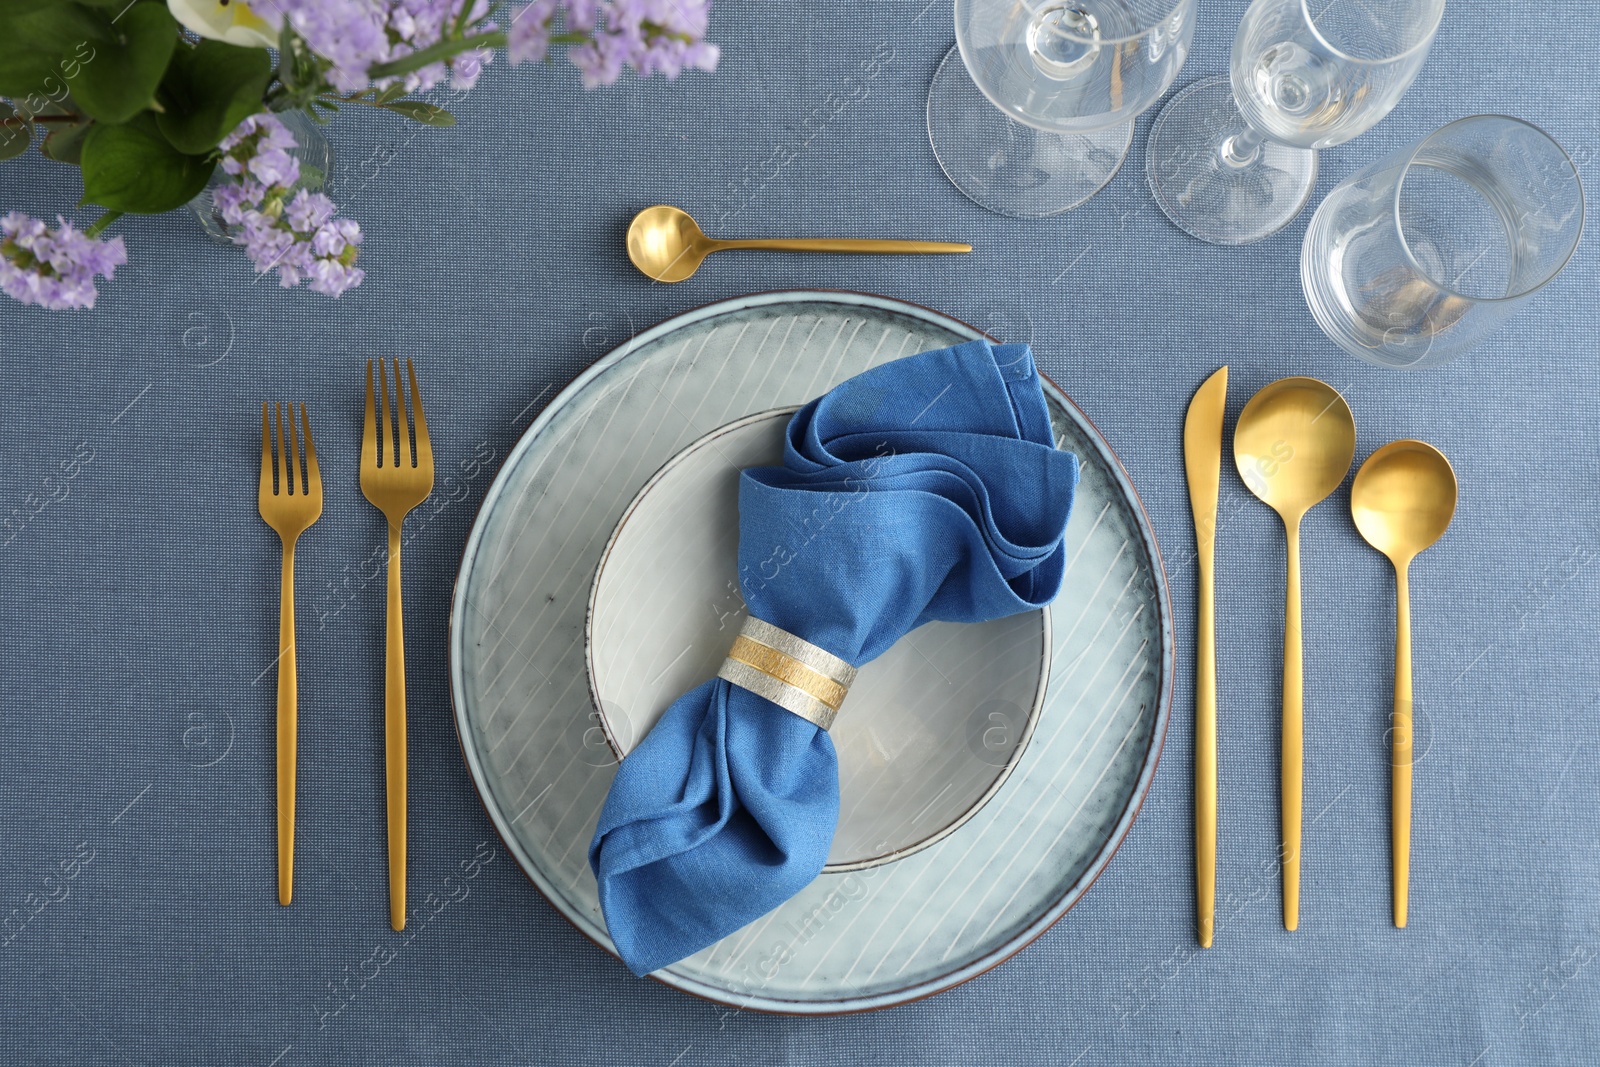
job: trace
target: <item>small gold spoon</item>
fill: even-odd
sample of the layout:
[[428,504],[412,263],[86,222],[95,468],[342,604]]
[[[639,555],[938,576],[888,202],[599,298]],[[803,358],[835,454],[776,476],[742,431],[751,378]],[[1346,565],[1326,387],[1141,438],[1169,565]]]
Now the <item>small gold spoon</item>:
[[1338,488],[1353,461],[1356,431],[1352,413],[1341,395],[1323,381],[1297,376],[1272,383],[1256,393],[1240,413],[1234,435],[1235,460],[1249,490],[1280,514],[1286,529],[1287,561],[1281,760],[1282,864],[1285,929],[1294,930],[1298,927],[1303,782],[1303,692],[1299,534],[1303,514]]
[[807,238],[723,240],[707,237],[689,213],[665,204],[644,209],[633,220],[626,235],[629,259],[642,273],[659,282],[676,283],[692,277],[708,254],[731,249],[872,254],[945,253],[966,253],[972,250],[969,244],[961,243],[907,240]]
[[1367,542],[1390,559],[1396,572],[1397,612],[1392,739],[1392,838],[1394,923],[1399,928],[1407,926],[1413,747],[1413,715],[1408,567],[1414,557],[1442,537],[1452,519],[1457,501],[1457,481],[1447,458],[1435,448],[1418,440],[1399,440],[1374,452],[1358,471],[1351,490],[1352,513],[1356,527]]

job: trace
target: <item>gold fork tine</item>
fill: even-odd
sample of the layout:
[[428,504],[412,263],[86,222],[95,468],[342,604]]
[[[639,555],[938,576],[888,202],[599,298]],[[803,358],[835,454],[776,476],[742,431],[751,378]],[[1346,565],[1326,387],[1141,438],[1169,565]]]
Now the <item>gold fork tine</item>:
[[378,378],[382,399],[382,422],[380,426],[378,441],[379,466],[398,466],[398,461],[392,457],[397,455],[398,443],[391,449],[387,435],[393,432],[391,409],[391,399],[387,379],[386,364],[381,358],[378,362]]
[[422,401],[418,387],[413,361],[408,356],[407,365],[411,393],[412,417],[415,431],[417,459],[418,465],[431,468],[433,462],[430,439]]
[[274,492],[273,477],[273,461],[268,402],[262,401],[262,452],[259,495],[263,497],[272,496]]
[[308,495],[320,495],[322,490],[320,470],[309,423],[309,417],[307,407],[301,403],[301,415]]
[[282,495],[286,494],[293,495],[293,486],[289,479],[289,471],[286,453],[284,435],[284,426],[281,403],[275,403],[276,436],[277,448],[276,458],[277,494]]
[[393,359],[393,366],[396,397],[397,425],[397,466],[403,469],[413,467],[410,424],[406,391],[400,373],[398,358]]
[[377,465],[377,454],[378,450],[375,405],[373,362],[370,358],[367,365],[366,386],[366,397],[360,461],[362,472]]
[[291,401],[288,405],[288,424],[292,483],[295,493],[304,496],[309,495],[309,489],[305,480],[306,465],[304,455],[304,440],[298,429],[295,416],[295,404]]

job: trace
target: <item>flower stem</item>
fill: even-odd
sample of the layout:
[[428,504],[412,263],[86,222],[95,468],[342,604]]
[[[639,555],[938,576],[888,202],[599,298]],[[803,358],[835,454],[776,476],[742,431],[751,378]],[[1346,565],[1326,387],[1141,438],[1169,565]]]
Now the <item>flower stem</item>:
[[494,31],[452,40],[445,40],[387,63],[374,65],[368,71],[369,77],[377,80],[407,74],[462,53],[480,48],[500,48],[506,45],[509,36],[503,31]]
[[97,237],[124,214],[120,211],[107,211],[84,231],[86,236],[93,238]]
[[[474,7],[476,7],[477,0],[460,0],[461,6],[453,25],[450,36],[459,36],[465,29]],[[498,2],[494,3],[490,7],[484,18],[492,18],[499,6]]]
[[35,115],[30,118],[21,116],[16,116],[0,119],[0,128],[6,128],[24,126],[30,123],[38,124],[53,123],[75,123],[83,121],[83,117],[75,114],[68,115]]

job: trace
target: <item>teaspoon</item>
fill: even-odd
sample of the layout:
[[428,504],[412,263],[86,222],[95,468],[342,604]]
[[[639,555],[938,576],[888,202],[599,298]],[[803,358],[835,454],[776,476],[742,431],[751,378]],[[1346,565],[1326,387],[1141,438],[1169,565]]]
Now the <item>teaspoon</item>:
[[684,281],[694,274],[707,256],[714,252],[739,249],[750,250],[873,254],[944,253],[967,253],[973,249],[967,243],[879,239],[800,238],[724,240],[707,237],[688,213],[670,205],[659,205],[643,210],[632,220],[627,235],[627,249],[630,260],[642,272],[658,282],[673,283]]
[[1457,481],[1447,458],[1435,448],[1418,440],[1399,440],[1374,452],[1358,471],[1351,489],[1352,516],[1363,538],[1392,561],[1396,574],[1397,612],[1392,739],[1392,839],[1394,924],[1402,929],[1407,923],[1413,750],[1413,714],[1408,570],[1412,558],[1442,537],[1452,519],[1457,501]]

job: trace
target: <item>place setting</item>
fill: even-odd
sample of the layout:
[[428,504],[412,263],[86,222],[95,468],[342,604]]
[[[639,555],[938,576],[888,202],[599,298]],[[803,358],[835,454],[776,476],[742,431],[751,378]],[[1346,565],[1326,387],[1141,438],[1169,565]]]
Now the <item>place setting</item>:
[[[1183,846],[1142,853],[1138,876],[1112,878],[1120,911],[1182,936],[1167,958],[1245,964],[1264,941],[1291,961],[1333,949],[1312,930],[1336,912],[1365,952],[1435,952],[1453,873],[1414,842],[1456,819],[1420,762],[1417,707],[1447,699],[1456,589],[1420,560],[1482,533],[1472,505],[1501,491],[1451,430],[1454,394],[1416,403],[1412,384],[1490,343],[1574,262],[1586,211],[1575,155],[1531,119],[1493,113],[1417,114],[1387,152],[1364,140],[1432,64],[1476,61],[1442,30],[1457,13],[1445,0],[1252,0],[1232,32],[1224,75],[1182,82],[1214,13],[1196,0],[956,0],[922,60],[852,70],[875,121],[913,125],[937,211],[811,214],[802,225],[761,197],[720,218],[686,181],[583,204],[592,251],[550,294],[581,288],[608,310],[624,291],[645,301],[644,328],[569,352],[573,332],[520,278],[509,311],[474,258],[415,293],[471,362],[433,335],[389,351],[359,333],[398,300],[371,284],[394,228],[363,227],[353,217],[404,153],[386,149],[352,174],[330,126],[348,110],[437,132],[475,111],[464,98],[499,56],[500,66],[538,68],[565,55],[586,87],[716,71],[722,54],[705,0],[677,5],[86,1],[0,12],[0,162],[34,151],[74,174],[56,224],[11,209],[0,240],[0,288],[10,310],[65,318],[116,305],[156,231],[133,216],[176,215],[200,233],[186,254],[243,259],[272,300],[315,302],[338,349],[321,385],[282,365],[221,391],[228,412],[206,422],[209,444],[236,466],[247,455],[247,491],[216,504],[263,539],[251,623],[277,654],[233,712],[242,746],[217,775],[270,790],[272,840],[227,840],[273,866],[238,892],[298,938],[334,912],[307,876],[337,878],[339,919],[381,948],[412,945],[420,931],[521,961],[542,949],[446,922],[433,860],[464,824],[481,828],[476,873],[503,854],[538,894],[500,885],[491,906],[558,917],[590,944],[565,961],[599,990],[664,987],[732,1012],[828,1016],[896,1008],[1000,967],[1080,905],[1129,839],[1145,802],[1159,796],[1169,823],[1176,796]],[[1111,334],[998,336],[939,309],[959,277],[968,307],[1024,309],[1042,290],[1023,288],[1011,254],[1028,242],[1078,242],[1131,159],[1131,192],[1170,239],[1158,254],[1294,280],[1284,257],[1245,248],[1296,248],[1300,297],[1267,287],[1240,313],[1263,328],[1234,338],[1194,330],[1172,303],[1161,349],[1082,359],[1080,345],[1133,336],[1107,306]],[[304,754],[335,731],[382,765],[343,767],[338,818],[382,827],[382,877],[357,848],[335,859],[306,845],[308,818],[329,818],[326,771]],[[353,511],[372,527],[362,533],[373,591],[353,609],[371,642],[329,633],[303,607],[341,561],[329,558]],[[1332,773],[1386,810],[1386,838],[1366,821],[1344,827],[1337,856],[1312,829]],[[1366,671],[1361,694],[1335,691],[1318,640],[1333,625],[1382,648],[1383,671],[1340,651],[1345,672]],[[1220,917],[1241,869],[1272,881],[1273,919],[1245,932]],[[1386,863],[1383,912],[1341,896],[1324,873],[1337,863]],[[450,474],[468,441],[506,441],[475,490]],[[330,662],[371,706],[319,717]],[[872,271],[895,296],[830,288],[834,270]],[[1334,568],[1380,614],[1326,596],[1314,579]],[[1057,932],[1105,952],[1109,910]],[[427,525],[425,553],[407,552],[443,487],[457,527]],[[507,218],[505,271],[542,252]],[[796,287],[769,291],[740,280],[742,269],[793,270]],[[1208,965],[1140,987],[1143,1011]],[[866,88],[876,78],[914,79],[915,102]],[[1329,737],[1336,716],[1365,746],[1333,757]],[[468,966],[437,972],[468,1003],[476,977]],[[461,765],[414,741],[452,730]],[[1270,607],[1228,610],[1270,575]],[[96,63],[61,42],[96,41],[113,62]],[[1323,154],[1341,158],[1338,180],[1318,186]],[[425,238],[439,258],[452,255],[444,225]],[[1126,380],[1085,380],[1114,357]],[[1270,659],[1267,686],[1239,666]],[[326,983],[344,1010],[349,978]]]
[[[785,646],[745,604],[758,590],[815,587],[803,568],[841,566],[837,542],[861,526],[898,461],[923,458],[896,446],[889,427],[831,487],[751,554],[745,469],[787,469],[796,408],[832,380],[848,405],[853,381],[881,396],[927,352],[951,366],[916,387],[908,425],[926,408],[930,434],[940,405],[984,382],[1003,391],[1002,363],[1034,390],[1032,453],[1056,452],[1074,520],[1056,534],[1062,579],[1081,593],[1070,614],[1034,608],[984,622],[938,615],[861,666],[824,731],[838,766],[815,777],[837,789],[837,830],[817,845],[818,871],[796,893],[654,976],[686,991],[752,1007],[808,1014],[880,1006],[939,990],[990,967],[1041,932],[1077,899],[1108,860],[1149,783],[1170,707],[1173,637],[1164,579],[1148,522],[1114,453],[1065,395],[1037,376],[1025,347],[992,345],[956,320],[881,297],[805,292],[741,298],[672,319],[602,360],[548,406],[501,469],[469,540],[452,616],[451,654],[458,729],[477,785],[502,835],[553,905],[601,945],[612,944],[583,834],[599,817],[612,782],[678,695],[734,671],[756,686],[772,674],[728,656],[737,643]],[[519,694],[532,684],[571,696],[532,716]],[[822,728],[779,705],[816,739]]]

